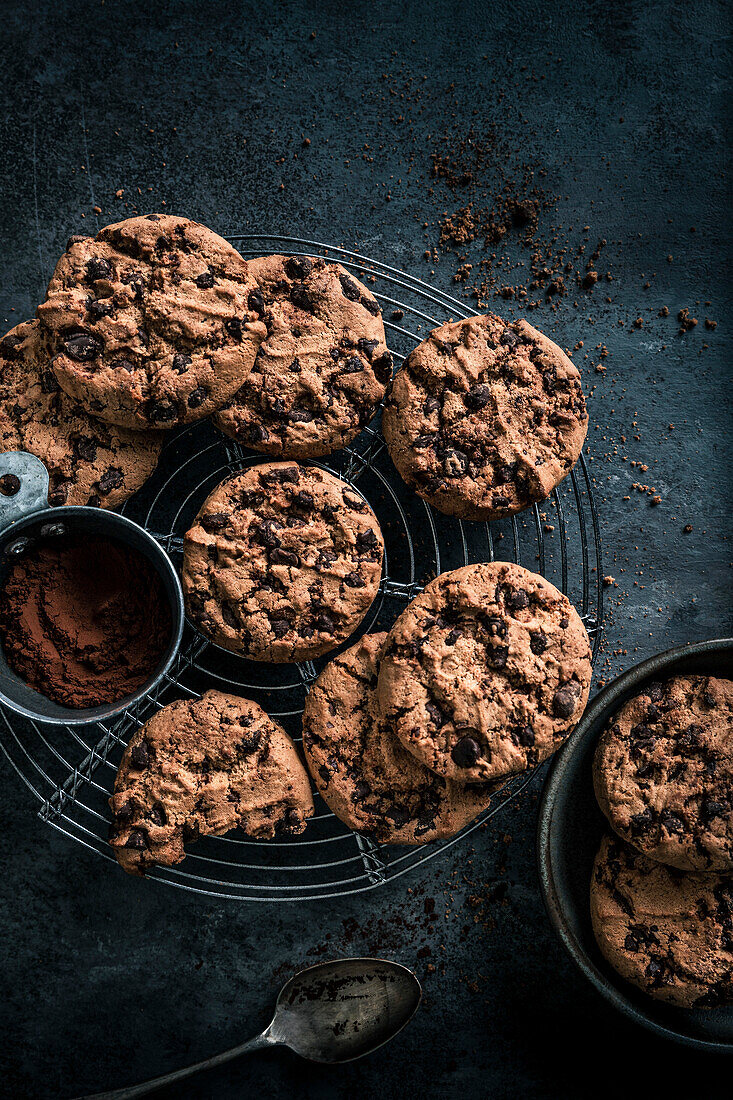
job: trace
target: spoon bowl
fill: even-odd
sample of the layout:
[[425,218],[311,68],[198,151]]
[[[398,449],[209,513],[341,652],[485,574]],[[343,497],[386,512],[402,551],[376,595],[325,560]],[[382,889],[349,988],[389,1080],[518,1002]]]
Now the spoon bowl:
[[336,1064],[350,1061],[370,1053],[394,1037],[411,1019],[420,1003],[422,992],[418,980],[409,969],[393,962],[364,958],[354,958],[319,964],[297,974],[286,983],[278,998],[275,1016],[269,1030],[273,1040],[289,1047],[302,1057],[311,1061]]

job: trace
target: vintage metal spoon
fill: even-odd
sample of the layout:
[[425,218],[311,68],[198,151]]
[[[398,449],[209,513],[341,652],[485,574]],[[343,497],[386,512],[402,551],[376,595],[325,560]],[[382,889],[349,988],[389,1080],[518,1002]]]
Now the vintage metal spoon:
[[359,1058],[377,1049],[396,1035],[414,1015],[422,996],[421,986],[413,973],[404,966],[390,961],[367,958],[355,958],[322,963],[302,971],[287,982],[279,994],[273,1019],[261,1035],[209,1059],[131,1087],[95,1094],[82,1100],[131,1100],[169,1084],[181,1081],[202,1070],[218,1066],[243,1054],[280,1045],[288,1046],[303,1058],[316,1062],[336,1064]]

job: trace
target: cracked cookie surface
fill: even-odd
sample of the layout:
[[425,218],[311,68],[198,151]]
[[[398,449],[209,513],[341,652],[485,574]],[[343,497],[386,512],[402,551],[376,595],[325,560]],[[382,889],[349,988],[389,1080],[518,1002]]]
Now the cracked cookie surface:
[[626,702],[602,735],[595,753],[593,775],[597,799],[613,830],[647,856],[684,870],[733,872],[733,681],[698,675],[651,683],[641,694]]
[[621,976],[654,998],[682,1007],[713,1007],[733,1004],[733,880],[711,873],[685,873],[650,860],[616,837],[604,836],[595,860],[590,889],[591,915],[595,937],[605,958]]
[[211,415],[242,385],[254,362],[256,351],[266,332],[248,300],[255,289],[245,260],[227,242],[205,227],[184,218],[153,214],[133,218],[104,228],[94,237],[72,237],[51,278],[46,299],[37,311],[57,379],[66,392],[97,418],[131,429],[170,428]]
[[273,462],[252,466],[222,483],[206,500],[184,539],[183,583],[188,614],[204,634],[223,647],[258,661],[288,662],[308,659],[334,649],[356,629],[376,596],[381,578],[383,542],[378,522],[367,502],[344,482],[317,467],[302,467],[292,462]]
[[545,579],[514,564],[495,562],[465,566],[433,579],[400,616],[390,632],[379,670],[378,693],[381,712],[407,750],[437,773],[460,782],[484,782],[505,778],[543,761],[559,747],[581,717],[588,697],[592,673],[590,644],[582,621],[569,600]]
[[349,443],[372,418],[383,397],[392,372],[392,358],[387,349],[381,313],[374,295],[340,265],[312,257],[275,255],[249,260],[249,270],[259,290],[258,313],[267,326],[267,335],[259,349],[252,372],[238,393],[213,419],[223,432],[257,451],[286,458],[305,458],[325,455]]
[[523,320],[507,323],[491,313],[439,326],[410,354],[390,385],[382,421],[383,432],[392,460],[406,483],[438,510],[470,520],[494,519],[510,515],[546,498],[577,462],[586,435],[588,419],[578,369],[558,346]]
[[321,673],[307,696],[303,716],[303,747],[308,767],[323,799],[337,817],[354,830],[373,836],[378,842],[410,845],[453,836],[490,805],[491,796],[501,784],[463,785],[436,776],[403,748],[391,728],[381,720],[376,695],[378,667],[387,636],[385,632],[363,636],[356,645],[331,660]]
[[253,701],[211,690],[198,700],[179,700],[164,707],[134,735],[122,757],[110,804],[113,816],[109,840],[118,861],[127,872],[142,875],[151,864],[175,865],[185,858],[184,845],[204,835],[221,835],[238,826],[251,836],[262,838],[302,833],[314,809],[308,777],[295,746],[284,730]]
[[22,450],[34,454],[44,462],[49,472],[49,504],[54,505],[88,505],[115,508],[138,490],[155,469],[165,437],[159,432],[138,433],[107,424],[90,415],[61,389],[52,371],[49,358],[40,339],[38,321],[20,323],[0,340],[0,452]]

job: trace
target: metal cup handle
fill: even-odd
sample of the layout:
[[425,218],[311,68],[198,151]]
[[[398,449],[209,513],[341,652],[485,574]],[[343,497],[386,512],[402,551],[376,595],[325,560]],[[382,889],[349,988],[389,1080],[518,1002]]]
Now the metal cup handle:
[[36,456],[23,451],[0,453],[0,478],[6,477],[17,478],[20,486],[8,496],[6,492],[0,491],[0,531],[4,530],[20,519],[40,510],[48,509],[49,474],[43,462]]

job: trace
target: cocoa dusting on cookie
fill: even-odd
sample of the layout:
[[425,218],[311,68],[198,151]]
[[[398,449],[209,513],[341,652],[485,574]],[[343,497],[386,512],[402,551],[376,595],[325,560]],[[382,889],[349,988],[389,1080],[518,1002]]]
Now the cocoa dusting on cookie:
[[71,708],[87,708],[111,704],[138,690],[156,669],[170,641],[172,628],[171,610],[159,574],[141,553],[106,539],[92,536],[83,538],[65,538],[60,542],[32,546],[10,565],[0,601],[0,639],[8,666],[25,682],[60,705]]

